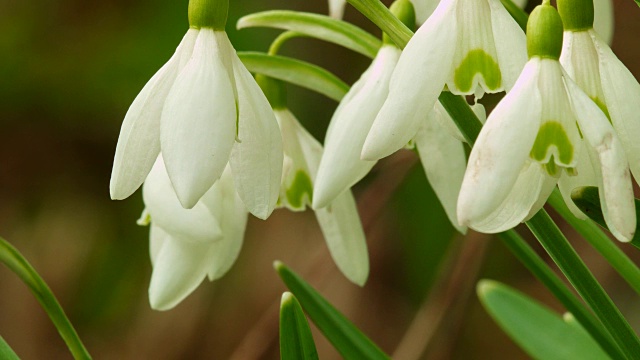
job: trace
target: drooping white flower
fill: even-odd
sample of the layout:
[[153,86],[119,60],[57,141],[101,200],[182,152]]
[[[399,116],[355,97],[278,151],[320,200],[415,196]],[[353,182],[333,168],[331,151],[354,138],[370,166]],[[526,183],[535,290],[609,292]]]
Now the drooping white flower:
[[401,148],[415,136],[425,115],[432,109],[439,95],[445,86],[454,94],[474,94],[491,93],[510,90],[526,61],[525,36],[523,31],[498,0],[443,0],[432,14],[411,39],[402,53],[391,79],[388,98],[374,122],[363,149],[362,159],[375,160],[386,156]]
[[635,231],[636,222],[633,195],[628,163],[620,141],[603,112],[564,72],[558,60],[562,46],[562,23],[556,10],[547,3],[535,8],[529,20],[527,35],[530,58],[514,87],[491,113],[472,150],[458,201],[458,217],[461,223],[480,231],[492,233],[506,230],[529,218],[541,208],[559,178],[563,181],[590,171],[599,188],[605,220],[614,235],[621,241],[630,241]]
[[169,177],[182,206],[192,208],[220,177],[229,162],[239,194],[250,212],[264,220],[275,208],[282,169],[282,143],[276,120],[264,95],[238,57],[225,32],[226,9],[219,10],[220,5],[214,0],[191,1],[189,10],[190,28],[174,55],[151,79],[133,102],[124,120],[117,146],[110,186],[112,199],[123,199],[131,195],[141,185],[161,151]]
[[[592,100],[600,107],[611,122],[622,144],[630,164],[630,169],[637,182],[640,177],[640,111],[640,85],[634,76],[616,56],[602,38],[592,27],[594,20],[593,5],[599,3],[588,0],[560,0],[557,5],[564,22],[564,43],[560,61],[569,75]],[[595,175],[591,172],[582,172],[572,181],[559,184],[565,199],[569,200],[572,189],[578,186],[597,186]],[[566,202],[577,217],[587,218],[570,200]],[[572,8],[578,6],[585,11],[578,13]]]
[[219,181],[212,186],[192,209],[183,209],[174,191],[161,157],[159,157],[148,176],[143,187],[143,196],[146,208],[140,223],[144,225],[150,224],[150,252],[153,269],[149,290],[149,298],[152,309],[167,310],[173,308],[185,298],[207,277],[212,281],[224,275],[234,263],[242,245],[248,214],[234,187],[230,169],[227,167]]
[[[311,205],[318,168],[323,151],[321,144],[306,131],[291,112],[285,108],[275,107],[274,111],[282,132],[285,156],[285,160],[283,178],[279,201],[280,205],[294,211],[302,211]],[[315,214],[318,221],[333,260],[344,275],[352,282],[361,286],[367,281],[369,270],[369,262],[365,235],[360,220],[355,200],[350,191],[345,191],[334,199],[327,207],[315,210]]]

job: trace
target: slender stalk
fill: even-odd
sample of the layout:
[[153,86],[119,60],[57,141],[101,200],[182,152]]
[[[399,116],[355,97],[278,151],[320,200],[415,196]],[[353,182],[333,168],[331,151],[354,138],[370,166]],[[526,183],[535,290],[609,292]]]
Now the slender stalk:
[[560,278],[554,273],[544,261],[527,243],[519,234],[513,230],[507,231],[498,235],[503,243],[538,280],[542,282],[565,307],[579,322],[582,326],[612,359],[626,359],[626,357],[621,351],[608,333],[602,326],[602,325],[574,294],[570,291]]
[[548,200],[555,210],[597,250],[627,282],[639,295],[640,293],[640,270],[632,260],[605,234],[597,224],[590,220],[581,220],[574,216],[566,205],[557,188],[551,195]]
[[346,0],[348,2],[369,19],[391,38],[401,50],[404,48],[414,33],[390,12],[387,7],[379,0]]
[[280,49],[284,43],[291,39],[299,37],[308,37],[307,35],[299,32],[293,31],[285,31],[278,36],[272,43],[267,54],[272,55],[277,55]]
[[592,309],[626,355],[628,359],[640,359],[640,341],[628,323],[578,255],[545,210],[541,210],[530,220],[526,223],[538,240],[574,287],[585,301]]
[[68,347],[75,359],[92,359],[79,337],[51,290],[35,270],[16,248],[0,237],[0,262],[4,263],[8,268],[12,271],[27,285],[50,318]]

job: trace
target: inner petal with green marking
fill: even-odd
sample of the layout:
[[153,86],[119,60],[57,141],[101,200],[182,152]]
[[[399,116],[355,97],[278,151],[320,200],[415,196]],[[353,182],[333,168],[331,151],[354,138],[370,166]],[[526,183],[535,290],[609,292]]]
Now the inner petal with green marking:
[[296,173],[292,182],[286,191],[286,199],[289,206],[293,209],[304,209],[304,207],[312,202],[313,185],[309,175],[304,170],[298,170]]
[[468,52],[466,56],[460,64],[455,70],[454,78],[454,82],[458,90],[464,93],[473,92],[475,83],[474,79],[478,75],[482,77],[486,86],[485,91],[497,91],[501,89],[502,83],[501,71],[497,62],[494,58],[482,49],[475,49]]
[[555,164],[550,164],[545,167],[550,175],[557,175],[558,169],[553,165],[558,165],[562,167],[569,167],[574,159],[574,146],[570,140],[566,130],[562,124],[556,121],[548,121],[541,126],[536,138],[532,149],[530,153],[530,157],[538,162],[547,164],[552,162]]

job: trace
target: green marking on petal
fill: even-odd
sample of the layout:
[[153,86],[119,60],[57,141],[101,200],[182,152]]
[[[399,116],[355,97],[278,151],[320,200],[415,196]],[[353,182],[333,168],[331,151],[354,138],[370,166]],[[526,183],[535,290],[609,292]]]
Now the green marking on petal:
[[476,74],[481,74],[488,89],[484,90],[496,90],[500,88],[502,79],[499,66],[493,58],[482,49],[476,49],[469,52],[458,68],[456,70],[454,80],[456,87],[462,92],[468,92],[472,91],[473,81]]
[[311,180],[309,176],[305,171],[299,170],[296,174],[293,181],[290,186],[286,191],[287,201],[291,207],[296,208],[302,208],[305,204],[305,196],[307,196],[308,202],[311,203],[312,201],[313,186]]
[[550,158],[549,162],[543,165],[547,173],[552,176],[557,176],[559,172],[559,169],[554,160],[554,156],[552,155]]
[[[550,121],[545,123],[541,126],[531,151],[530,156],[534,159],[541,162],[545,160],[550,147],[555,146],[558,153],[559,161],[564,164],[569,164],[573,160],[574,150],[573,146],[563,126],[558,122],[554,121]],[[552,156],[549,163],[554,162]]]
[[611,118],[607,107],[605,103],[597,97],[590,97],[603,112],[606,116],[609,121],[610,122],[611,122]]

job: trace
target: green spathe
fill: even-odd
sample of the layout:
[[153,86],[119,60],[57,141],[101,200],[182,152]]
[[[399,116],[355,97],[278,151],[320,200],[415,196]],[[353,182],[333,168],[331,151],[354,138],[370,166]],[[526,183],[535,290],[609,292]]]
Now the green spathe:
[[593,28],[594,18],[594,9],[593,0],[557,0],[558,11],[562,19],[564,25],[564,29],[568,31],[585,31]]
[[[548,121],[541,126],[534,143],[530,156],[534,159],[541,162],[545,160],[550,147],[554,147],[557,149],[559,162],[563,164],[569,164],[573,160],[574,152],[574,148],[562,124],[555,121]],[[549,161],[550,162],[555,161],[553,155]]]
[[468,92],[472,90],[473,81],[476,74],[480,74],[483,77],[488,90],[495,90],[501,87],[502,81],[502,77],[499,66],[493,58],[482,49],[476,49],[469,52],[458,68],[455,71],[454,81],[458,89],[463,92]]
[[306,172],[302,170],[298,170],[295,176],[293,181],[286,191],[286,195],[287,201],[293,208],[302,208],[305,204],[305,195],[310,203],[312,202],[313,186],[312,182],[309,176]]
[[555,8],[548,4],[542,4],[535,8],[531,14],[527,26],[527,47],[529,58],[537,56],[543,58],[547,58],[555,60],[559,59],[561,53],[563,40],[563,25],[562,20]]
[[189,24],[191,28],[199,29],[202,28],[211,28],[215,30],[224,31],[226,26],[229,4],[229,0],[190,0],[189,3],[188,12]]
[[[410,0],[398,0],[393,2],[389,9],[390,9],[391,13],[397,17],[403,24],[413,31],[416,29],[416,16],[414,7]],[[389,36],[385,33],[383,33],[383,43],[392,45],[397,46]]]

